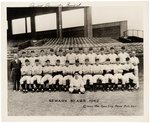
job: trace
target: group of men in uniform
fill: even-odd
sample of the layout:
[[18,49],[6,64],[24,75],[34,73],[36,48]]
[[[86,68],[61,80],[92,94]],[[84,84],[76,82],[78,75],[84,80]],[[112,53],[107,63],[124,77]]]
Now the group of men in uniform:
[[74,53],[73,48],[69,48],[69,52],[64,55],[62,49],[59,49],[57,56],[52,48],[49,54],[45,54],[45,50],[40,50],[40,54],[37,58],[34,51],[31,51],[31,56],[28,58],[25,51],[22,52],[22,56],[19,58],[22,64],[21,71],[21,77],[20,82],[22,89],[22,91],[26,93],[30,90],[33,92],[36,91],[40,91],[44,92],[45,90],[52,91],[68,91],[71,93],[79,92],[80,93],[85,93],[86,90],[93,91],[101,90],[106,91],[112,90],[111,91],[120,89],[123,90],[127,89],[128,90],[139,89],[138,72],[138,68],[139,60],[136,56],[136,52],[132,50],[131,56],[127,53],[125,47],[123,46],[120,53],[116,55],[114,47],[111,47],[109,53],[105,54],[103,47],[95,52],[93,52],[93,48],[89,48],[85,53],[83,48],[79,48],[79,53]]

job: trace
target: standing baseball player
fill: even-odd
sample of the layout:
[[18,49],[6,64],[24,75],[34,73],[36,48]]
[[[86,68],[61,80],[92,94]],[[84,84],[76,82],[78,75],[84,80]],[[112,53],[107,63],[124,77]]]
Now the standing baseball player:
[[47,58],[45,54],[44,50],[41,50],[40,52],[40,56],[38,58],[40,62],[40,63],[42,66],[43,68],[45,66],[45,62]]
[[63,81],[63,87],[64,91],[68,91],[68,90],[70,86],[71,81],[73,77],[73,67],[72,66],[74,65],[69,65],[69,60],[66,60],[65,65],[62,69],[63,69],[63,76],[64,74]]
[[50,49],[50,55],[46,56],[49,58],[46,60],[49,60],[51,65],[51,66],[55,66],[56,65],[56,61],[57,57],[55,54],[54,49]]
[[59,90],[59,91],[63,90],[63,70],[61,65],[60,64],[60,60],[58,60],[60,59],[56,60],[56,66],[53,67],[53,87],[54,91]]
[[138,68],[139,60],[137,56],[136,58],[136,52],[134,51],[132,51],[132,54],[130,55],[132,55],[130,59],[130,63],[131,62],[133,66],[134,72],[135,77],[137,77],[137,90],[139,86],[139,79],[138,72]]
[[110,58],[110,63],[113,64],[117,63],[116,62],[116,58],[118,57],[116,53],[115,55],[115,51],[113,47],[110,48],[110,53],[108,55],[109,60]]
[[103,66],[99,64],[99,60],[97,57],[95,60],[95,63],[92,67],[93,80],[93,84],[94,88],[95,91],[101,89],[104,91],[104,90],[105,86],[104,88],[105,84],[105,79],[103,75],[102,76],[103,72]]
[[76,73],[75,71],[74,76],[71,81],[69,91],[71,93],[79,93],[84,94],[85,92],[84,83],[81,75],[77,72]]
[[85,62],[85,60],[86,56],[84,52],[83,53],[83,48],[79,48],[79,53],[76,58],[76,60],[79,60],[79,62],[82,66]]
[[19,59],[21,61],[21,65],[24,66],[25,64],[25,60],[29,58],[26,57],[26,52],[24,51],[23,50],[22,55]]
[[89,59],[85,59],[85,65],[83,65],[82,70],[83,75],[82,73],[83,77],[83,81],[85,86],[85,89],[89,90],[93,90],[93,82],[92,71],[92,67],[89,63]]
[[93,53],[93,48],[91,48],[93,47],[89,48],[89,54],[87,56],[89,60],[89,64],[93,65],[94,63],[95,65],[95,61],[96,55],[97,54]]
[[105,62],[108,57],[105,53],[104,50],[103,46],[100,50],[100,54],[99,55],[95,55],[97,56],[95,57],[99,59],[99,63],[101,64],[105,64]]
[[134,88],[139,88],[139,84],[137,78],[134,74],[134,68],[131,62],[130,63],[130,59],[128,56],[126,59],[126,63],[123,68],[124,68],[124,72],[123,72],[126,82],[125,80],[126,84],[126,87],[127,89],[132,91]]
[[119,59],[120,57],[120,62],[121,64],[125,64],[126,62],[126,58],[129,57],[130,57],[128,53],[127,54],[126,50],[124,46],[122,48],[121,46],[121,51],[118,55]]
[[31,67],[30,62],[27,58],[25,61],[25,65],[21,68],[21,76],[22,76],[20,80],[21,88],[22,86],[22,90],[25,94],[25,91],[27,94],[29,87],[30,82],[31,84],[31,79],[32,65]]
[[57,58],[58,59],[60,60],[60,64],[61,66],[65,66],[66,57],[63,55],[63,53],[62,49],[59,49],[58,55]]
[[69,49],[69,53],[66,54],[66,59],[69,60],[70,65],[76,64],[75,63],[76,55],[77,54],[73,53],[73,48],[70,47]]
[[32,92],[36,91],[35,90],[35,88],[37,92],[39,92],[40,82],[41,84],[42,72],[42,66],[40,64],[39,59],[35,59],[35,64],[32,68],[32,73],[33,77],[31,78],[31,82]]
[[52,86],[53,82],[52,78],[53,66],[50,66],[50,61],[48,60],[44,61],[46,62],[45,66],[43,68],[43,75],[44,75],[41,80],[41,84],[40,82],[41,86],[41,91],[43,92],[45,88],[46,83],[44,82],[48,81],[48,90],[51,91],[52,91]]
[[30,65],[33,66],[35,65],[35,59],[36,59],[35,55],[35,51],[33,49],[30,54],[29,61],[30,61]]

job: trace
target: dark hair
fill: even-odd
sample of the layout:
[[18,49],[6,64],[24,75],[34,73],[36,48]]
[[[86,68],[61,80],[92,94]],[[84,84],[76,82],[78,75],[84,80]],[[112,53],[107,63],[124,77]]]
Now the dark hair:
[[96,57],[95,61],[99,61],[98,57],[97,59]]
[[53,52],[54,52],[54,49],[51,48],[50,51]]
[[34,49],[33,51],[32,49],[31,53],[35,53]]
[[83,50],[83,48],[79,48],[79,50]]
[[126,61],[129,61],[131,59],[128,57],[127,56]]
[[103,46],[100,50],[100,51],[104,51],[104,50]]
[[46,60],[45,62],[50,62],[50,60]]
[[111,47],[110,50],[114,49],[114,47]]
[[123,46],[120,48],[124,50],[125,48],[125,46]]
[[108,59],[107,57],[106,61],[110,61],[109,57]]
[[25,54],[27,52],[23,51],[22,54]]
[[116,58],[116,61],[120,61],[120,58]]
[[58,60],[57,58],[56,62],[60,62],[59,58]]
[[29,62],[29,60],[27,59],[25,59],[25,62]]
[[39,59],[35,59],[35,62],[39,62]]
[[91,48],[90,46],[89,51],[93,50],[92,46]]
[[74,48],[70,47],[69,46],[69,50],[72,50]]
[[85,61],[89,61],[88,57],[87,59],[86,57]]
[[75,59],[75,63],[79,63],[79,62],[78,58],[76,61]]
[[42,50],[39,52],[44,52],[44,50]]
[[67,63],[69,63],[69,60],[64,61]]
[[59,52],[62,52],[62,49],[59,49]]

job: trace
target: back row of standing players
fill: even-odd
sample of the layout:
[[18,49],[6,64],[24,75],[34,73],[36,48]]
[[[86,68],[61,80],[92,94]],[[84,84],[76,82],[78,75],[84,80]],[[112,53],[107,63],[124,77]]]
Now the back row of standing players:
[[[50,49],[50,54],[46,55],[44,50],[40,50],[40,54],[37,58],[34,51],[31,51],[31,56],[26,58],[26,52],[22,51],[22,57],[19,58],[22,64],[21,73],[22,71],[22,77],[20,81],[24,92],[28,92],[28,85],[32,85],[31,86],[32,91],[39,90],[43,91],[47,87],[49,91],[54,90],[69,90],[69,92],[79,91],[79,92],[83,93],[87,90],[97,90],[101,88],[103,90],[111,90],[118,89],[118,86],[121,82],[121,89],[123,90],[126,88],[130,90],[139,88],[138,73],[138,68],[139,60],[136,56],[135,50],[134,52],[133,50],[131,56],[127,53],[125,47],[123,46],[120,53],[118,54],[115,53],[115,50],[112,46],[110,49],[109,54],[105,54],[104,48],[99,49],[96,53],[93,52],[93,48],[89,48],[88,52],[84,52],[84,48],[79,48],[79,53],[74,53],[73,48],[69,48],[69,52],[65,56],[61,48],[56,55],[53,49]],[[48,81],[47,85],[44,83]],[[33,82],[37,82],[36,84]]]

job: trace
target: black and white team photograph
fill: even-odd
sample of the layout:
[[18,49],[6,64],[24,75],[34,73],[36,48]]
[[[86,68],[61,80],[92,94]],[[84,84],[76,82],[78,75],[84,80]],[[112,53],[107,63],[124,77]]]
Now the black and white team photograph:
[[7,93],[7,106],[8,116],[144,116],[144,84],[148,82],[144,78],[144,33],[144,4],[139,5],[120,3],[120,6],[110,5],[109,1],[107,5],[103,6],[100,2],[96,2],[90,5],[75,4],[75,6],[58,4],[53,6],[46,6],[43,4],[32,3],[27,6],[10,6],[6,7],[7,35],[7,81],[6,83],[8,88]]

